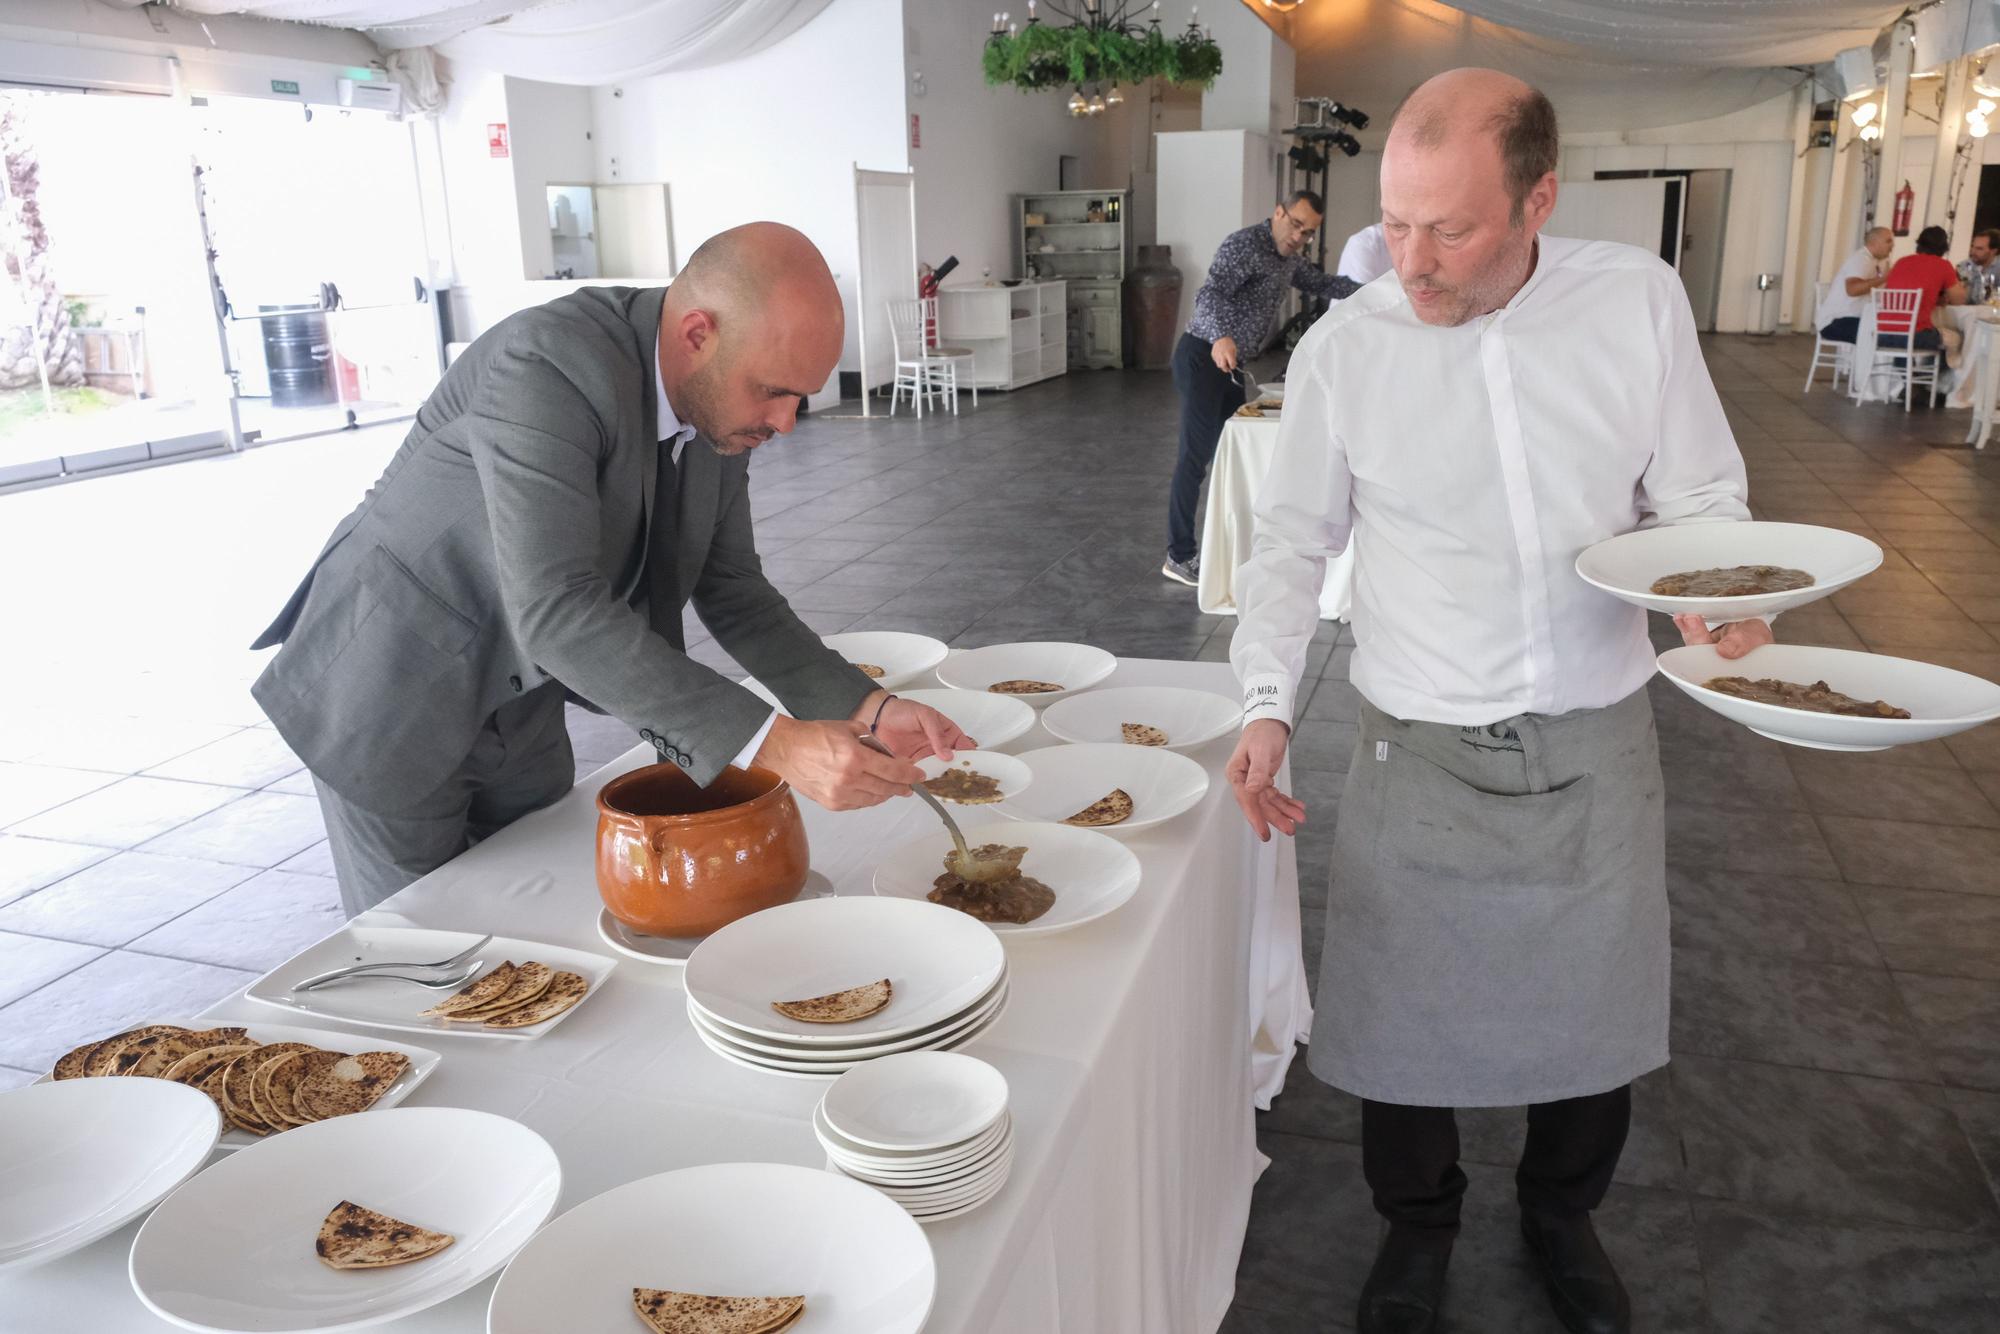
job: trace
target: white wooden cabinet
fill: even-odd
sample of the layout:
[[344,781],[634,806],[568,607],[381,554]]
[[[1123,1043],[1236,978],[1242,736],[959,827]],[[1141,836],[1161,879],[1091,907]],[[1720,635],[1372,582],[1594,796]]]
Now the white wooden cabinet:
[[967,347],[974,352],[972,378],[982,389],[1015,389],[1066,372],[1068,365],[1069,336],[1064,281],[1023,282],[1015,286],[947,285],[939,290],[938,340],[941,345]]

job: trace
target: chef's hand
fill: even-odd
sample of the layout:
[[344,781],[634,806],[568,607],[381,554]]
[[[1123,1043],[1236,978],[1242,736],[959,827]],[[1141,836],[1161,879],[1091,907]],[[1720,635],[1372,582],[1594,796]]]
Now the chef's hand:
[[955,750],[976,749],[976,742],[965,734],[947,717],[933,708],[891,695],[886,705],[882,705],[882,692],[872,692],[856,711],[855,720],[864,724],[874,719],[876,736],[898,756],[907,760],[919,760],[933,755],[948,761]]
[[1215,341],[1212,345],[1212,359],[1217,368],[1226,374],[1233,374],[1238,367],[1238,350],[1233,338],[1226,336]]
[[1715,645],[1720,656],[1726,659],[1739,659],[1757,647],[1774,642],[1774,635],[1769,624],[1763,620],[1755,619],[1730,623],[1715,631],[1710,630],[1701,616],[1683,613],[1673,617],[1686,645]]
[[1260,840],[1268,842],[1273,827],[1291,836],[1305,819],[1305,805],[1276,788],[1273,782],[1285,756],[1291,729],[1274,719],[1260,719],[1247,724],[1225,770],[1239,805]]
[[910,795],[910,784],[922,780],[922,772],[909,760],[885,755],[862,745],[858,738],[867,734],[866,724],[852,721],[801,721],[779,713],[754,762],[779,774],[794,788],[829,810],[850,810],[876,805],[890,798]]

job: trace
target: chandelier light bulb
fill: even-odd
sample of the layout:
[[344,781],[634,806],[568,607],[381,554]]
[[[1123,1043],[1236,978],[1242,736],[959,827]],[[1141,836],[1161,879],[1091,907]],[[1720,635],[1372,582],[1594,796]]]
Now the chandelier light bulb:
[[1120,105],[1125,101],[1125,97],[1118,85],[1114,84],[1104,98],[1105,103],[1111,106]]
[[1872,101],[1862,103],[1852,113],[1852,123],[1858,127],[1866,127],[1874,121],[1879,111],[1879,105]]
[[1982,116],[1990,116],[1997,106],[1993,99],[1983,97],[1976,103],[1975,114]]
[[1073,92],[1067,103],[1068,111],[1074,116],[1081,116],[1087,112],[1087,104],[1080,89]]
[[1088,113],[1092,115],[1102,114],[1106,109],[1106,101],[1100,96],[1094,95],[1090,100],[1087,107]]
[[1872,141],[1880,139],[1882,135],[1882,131],[1880,125],[1867,125],[1861,130],[1859,136],[1862,141]]

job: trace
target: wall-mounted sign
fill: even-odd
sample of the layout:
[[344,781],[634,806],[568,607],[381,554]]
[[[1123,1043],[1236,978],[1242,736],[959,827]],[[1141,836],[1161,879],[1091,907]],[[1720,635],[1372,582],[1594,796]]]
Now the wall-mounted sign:
[[506,158],[510,156],[510,148],[508,127],[505,122],[487,124],[488,143],[490,156],[496,158]]
[[300,91],[299,84],[295,81],[273,79],[269,82],[273,94],[298,95]]

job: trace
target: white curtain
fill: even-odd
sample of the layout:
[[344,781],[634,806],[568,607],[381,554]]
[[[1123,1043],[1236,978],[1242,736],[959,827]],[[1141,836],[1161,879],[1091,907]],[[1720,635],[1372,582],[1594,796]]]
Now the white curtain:
[[1757,67],[1811,64],[1829,60],[1841,49],[1870,45],[1878,31],[1906,7],[1904,3],[1879,0],[1450,0],[1452,7],[1491,22],[1641,63]]

